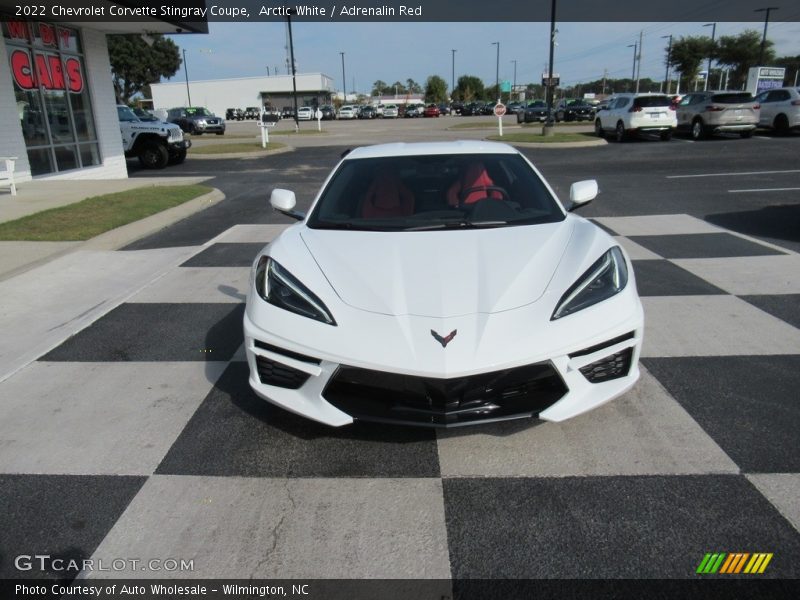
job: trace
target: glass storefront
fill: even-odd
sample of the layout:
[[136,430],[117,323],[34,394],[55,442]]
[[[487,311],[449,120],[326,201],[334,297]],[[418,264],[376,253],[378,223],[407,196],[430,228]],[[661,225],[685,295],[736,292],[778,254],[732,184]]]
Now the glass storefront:
[[77,30],[52,24],[15,21],[6,21],[1,24],[10,66],[19,117],[32,175],[38,175],[76,169],[100,164],[101,159],[85,70],[80,36]]

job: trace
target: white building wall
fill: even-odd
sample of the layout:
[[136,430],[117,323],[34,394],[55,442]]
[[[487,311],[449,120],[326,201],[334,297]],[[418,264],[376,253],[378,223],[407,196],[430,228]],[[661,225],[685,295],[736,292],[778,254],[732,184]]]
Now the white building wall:
[[[59,173],[37,176],[37,179],[60,180],[91,179],[122,179],[128,177],[116,108],[106,38],[104,33],[90,29],[82,29],[84,49],[83,65],[89,88],[102,161],[101,165]],[[32,179],[16,105],[5,43],[0,40],[0,155],[18,156],[15,171],[15,178],[18,182]],[[14,107],[10,111],[5,107]]]
[[16,156],[18,159],[15,165],[15,180],[19,182],[31,180],[30,166],[28,160],[13,88],[13,82],[8,60],[7,49],[4,41],[0,40],[0,156]]
[[[272,93],[284,93],[292,91],[292,76],[272,76],[270,77],[254,77],[213,80],[189,81],[192,105],[205,107],[217,115],[224,117],[227,108],[245,108],[249,106],[259,106],[261,101],[261,92]],[[185,80],[151,85],[153,104],[155,110],[189,106]],[[332,79],[322,74],[298,74],[296,78],[298,94],[332,90]]]

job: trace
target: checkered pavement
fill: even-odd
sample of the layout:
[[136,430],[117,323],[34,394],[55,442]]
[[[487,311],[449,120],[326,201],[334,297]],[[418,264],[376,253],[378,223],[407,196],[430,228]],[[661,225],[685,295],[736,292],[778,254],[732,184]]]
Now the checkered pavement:
[[[366,423],[335,430],[289,414],[257,398],[248,387],[241,324],[250,263],[260,247],[282,229],[275,225],[237,225],[203,246],[193,256],[53,350],[0,384],[0,514],[0,577],[21,577],[8,558],[20,553],[110,560],[121,557],[194,559],[195,571],[151,576],[251,578],[507,578],[692,577],[705,552],[774,552],[766,577],[800,577],[800,301],[800,255],[726,231],[687,215],[596,218],[631,254],[646,315],[641,381],[631,392],[598,410],[560,424],[524,420],[442,431]],[[132,571],[113,576],[149,576]]]

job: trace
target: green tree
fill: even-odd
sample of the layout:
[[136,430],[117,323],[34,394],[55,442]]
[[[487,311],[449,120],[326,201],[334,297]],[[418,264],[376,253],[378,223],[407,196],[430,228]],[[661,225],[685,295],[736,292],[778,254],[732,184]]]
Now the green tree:
[[[762,34],[754,30],[747,30],[735,36],[721,36],[715,50],[715,57],[718,63],[731,69],[728,87],[737,88],[746,82],[748,68],[757,66],[759,57]],[[764,64],[767,65],[773,61],[775,57],[772,41],[767,40],[764,55]]]
[[423,92],[422,87],[413,79],[410,78],[406,80],[406,87],[407,93],[414,94],[419,94]]
[[149,84],[159,82],[162,77],[168,79],[175,75],[182,64],[178,48],[173,41],[158,35],[150,34],[154,39],[153,45],[149,45],[137,34],[129,35],[111,35],[107,37],[113,84],[118,102],[127,104],[131,98]]
[[381,80],[378,80],[373,83],[371,94],[373,96],[379,95],[383,95],[388,93],[389,85],[385,82]]
[[397,81],[388,87],[390,91],[387,93],[391,94],[404,95],[408,93],[407,87],[400,82],[401,81]]
[[444,79],[437,75],[432,75],[427,78],[425,89],[425,101],[429,103],[441,103],[447,101],[447,84]]
[[479,78],[474,76],[464,75],[458,78],[456,89],[453,95],[454,99],[464,102],[469,102],[475,100],[482,100],[485,96],[485,89],[483,81]]
[[685,36],[673,41],[672,48],[669,57],[669,65],[680,73],[681,80],[685,86],[683,89],[689,90],[689,85],[697,79],[702,61],[708,57],[713,51],[710,38],[702,36]]
[[786,68],[786,75],[784,83],[787,85],[793,84],[796,80],[798,71],[800,71],[800,55],[795,56],[778,57],[770,63],[773,65]]

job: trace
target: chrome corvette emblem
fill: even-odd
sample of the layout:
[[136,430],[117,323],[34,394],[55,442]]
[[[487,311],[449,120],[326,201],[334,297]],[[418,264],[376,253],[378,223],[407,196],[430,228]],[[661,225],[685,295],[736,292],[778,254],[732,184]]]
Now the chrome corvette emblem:
[[453,330],[451,333],[444,337],[440,336],[438,333],[431,329],[431,335],[441,344],[444,349],[451,340],[456,336],[458,330]]

